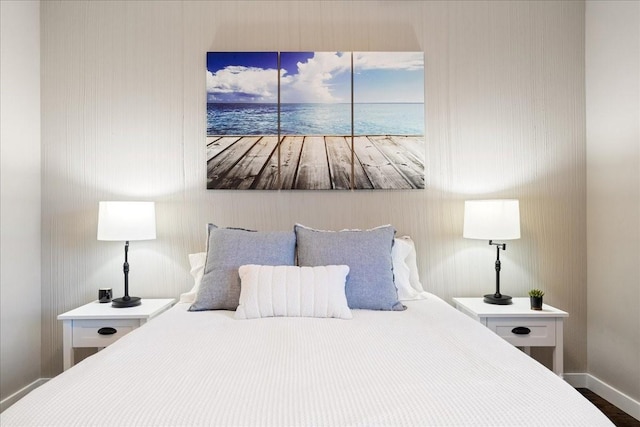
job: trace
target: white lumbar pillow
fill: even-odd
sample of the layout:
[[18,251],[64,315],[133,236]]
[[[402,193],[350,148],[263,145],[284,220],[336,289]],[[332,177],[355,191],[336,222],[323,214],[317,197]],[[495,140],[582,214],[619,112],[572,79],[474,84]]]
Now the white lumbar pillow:
[[239,268],[239,274],[241,281],[241,288],[238,308],[235,313],[235,319],[250,319],[266,317],[286,316],[291,317],[313,317],[351,319],[352,315],[347,303],[345,291],[346,276],[349,272],[349,267],[345,265],[336,265],[309,267],[287,266],[244,265]]

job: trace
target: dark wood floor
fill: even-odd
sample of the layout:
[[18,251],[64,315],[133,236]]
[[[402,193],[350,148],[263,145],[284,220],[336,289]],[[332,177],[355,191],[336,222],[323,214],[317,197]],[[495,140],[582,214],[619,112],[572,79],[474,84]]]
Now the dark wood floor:
[[578,391],[597,407],[618,427],[640,427],[640,421],[629,415],[588,389],[584,388],[577,388],[576,390]]

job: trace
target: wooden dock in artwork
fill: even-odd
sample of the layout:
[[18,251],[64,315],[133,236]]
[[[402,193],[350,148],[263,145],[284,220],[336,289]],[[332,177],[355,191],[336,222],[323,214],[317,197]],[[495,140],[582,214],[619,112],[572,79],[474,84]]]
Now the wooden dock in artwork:
[[355,136],[352,151],[351,136],[316,136],[290,135],[282,136],[280,145],[276,135],[257,136],[208,136],[206,153],[207,159],[207,189],[265,189],[269,190],[290,189],[424,189],[425,161],[425,142],[423,136],[395,136],[389,135]]

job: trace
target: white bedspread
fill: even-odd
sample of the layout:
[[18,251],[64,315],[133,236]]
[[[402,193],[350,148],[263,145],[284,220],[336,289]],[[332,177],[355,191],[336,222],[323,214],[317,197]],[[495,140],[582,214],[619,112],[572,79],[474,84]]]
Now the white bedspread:
[[593,405],[553,373],[437,297],[431,295],[425,300],[407,302],[408,310],[400,312],[353,310],[353,320],[302,318],[268,318],[236,321],[230,311],[187,312],[188,304],[180,304],[30,393],[0,415],[0,425],[84,426],[113,425],[162,426],[204,425],[243,426],[332,426],[353,425],[372,426],[393,425],[580,426],[613,425]]

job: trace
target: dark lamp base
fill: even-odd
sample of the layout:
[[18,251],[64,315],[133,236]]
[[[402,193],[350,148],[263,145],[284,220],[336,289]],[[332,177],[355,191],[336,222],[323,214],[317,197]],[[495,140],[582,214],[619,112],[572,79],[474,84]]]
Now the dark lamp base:
[[112,300],[112,306],[117,308],[121,308],[132,307],[137,306],[141,304],[141,298],[139,297],[124,297],[122,298],[117,298]]
[[503,305],[507,305],[512,304],[512,297],[507,295],[501,295],[497,298],[495,294],[487,294],[489,295],[484,295],[484,302],[490,304]]

